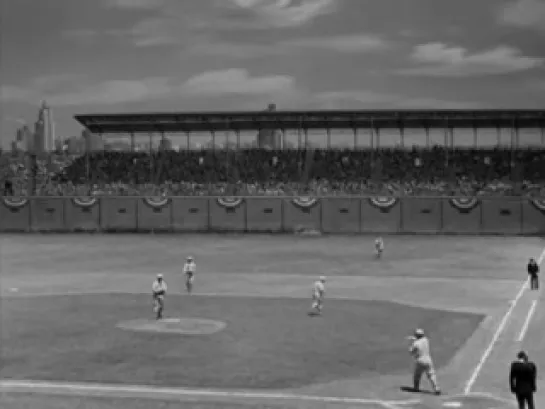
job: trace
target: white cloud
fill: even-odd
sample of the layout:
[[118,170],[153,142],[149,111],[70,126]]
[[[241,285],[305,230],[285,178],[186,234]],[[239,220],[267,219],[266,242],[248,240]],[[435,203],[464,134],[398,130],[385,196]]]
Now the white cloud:
[[111,80],[95,83],[88,81],[73,82],[68,87],[66,83],[59,83],[62,87],[52,87],[42,78],[36,79],[30,82],[29,86],[4,85],[0,89],[0,97],[3,102],[19,102],[33,105],[44,99],[53,106],[113,105],[117,104],[130,103],[169,98],[188,98],[229,95],[264,96],[288,96],[292,93],[296,93],[295,81],[292,77],[280,75],[252,76],[244,69],[229,69],[221,71],[209,71],[194,76],[185,81],[178,80],[166,77],[149,77],[136,80]]
[[376,36],[363,34],[325,37],[304,38],[282,41],[266,45],[262,45],[251,43],[232,43],[202,39],[184,50],[184,56],[187,51],[195,54],[214,55],[218,55],[230,58],[250,58],[279,55],[285,55],[291,53],[297,53],[307,50],[317,49],[350,54],[358,54],[379,51],[387,47],[388,43]]
[[517,0],[510,2],[501,8],[499,14],[499,21],[505,24],[522,27],[532,27],[545,32],[545,0]]
[[401,74],[446,77],[460,77],[484,75],[505,74],[528,70],[542,66],[545,60],[541,58],[523,56],[518,49],[506,46],[501,46],[478,53],[471,54],[464,47],[450,47],[442,43],[429,43],[416,46],[412,55],[413,61],[421,65],[417,67],[401,70]]
[[216,95],[229,94],[252,95],[272,95],[292,91],[295,87],[295,81],[291,76],[277,75],[273,75],[257,77],[251,77],[245,69],[231,69],[216,71],[209,71],[195,76],[191,78],[184,84],[182,88],[184,92],[194,95]]
[[281,43],[280,46],[283,46],[295,48],[311,48],[326,49],[334,51],[350,53],[366,52],[381,49],[387,45],[385,41],[376,36],[363,34],[353,34],[355,35],[350,35],[323,37],[297,39]]
[[440,109],[472,109],[479,108],[481,105],[475,102],[463,101],[452,101],[434,98],[412,97],[404,95],[384,93],[380,93],[369,91],[338,91],[318,93],[314,95],[314,100],[318,107],[324,109],[352,108],[356,107],[402,109],[428,109],[432,107]]
[[138,80],[113,80],[96,83],[85,83],[59,90],[53,90],[39,80],[34,80],[29,87],[7,85],[2,87],[1,97],[4,102],[20,102],[34,104],[44,99],[53,106],[106,105],[142,101],[162,97],[171,92],[168,82],[168,78],[158,77],[151,77]]
[[292,0],[230,0],[239,8],[251,11],[262,23],[275,27],[289,27],[301,25],[311,21],[317,17],[331,12],[334,8],[334,0],[300,0],[296,1]]
[[111,8],[130,9],[154,9],[159,8],[164,5],[165,1],[163,0],[106,0],[106,6]]

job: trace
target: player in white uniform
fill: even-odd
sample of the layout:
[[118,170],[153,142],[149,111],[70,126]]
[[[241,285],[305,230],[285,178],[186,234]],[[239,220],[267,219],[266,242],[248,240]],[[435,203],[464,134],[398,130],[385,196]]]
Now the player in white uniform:
[[189,256],[188,258],[187,256],[186,262],[183,268],[183,272],[185,275],[185,283],[186,289],[189,294],[191,294],[193,286],[194,276],[195,278],[196,266],[193,257]]
[[384,242],[382,238],[383,237],[378,237],[375,241],[375,248],[376,256],[377,258],[381,258],[384,250]]
[[314,283],[312,291],[312,307],[311,314],[320,315],[322,311],[323,305],[323,301],[325,294],[325,287],[326,277],[322,276]]
[[158,274],[156,279],[152,285],[152,292],[154,308],[154,312],[156,313],[156,320],[162,319],[163,315],[164,305],[164,300],[166,295],[167,289],[167,285],[163,278],[163,274]]
[[438,384],[432,358],[431,358],[429,342],[422,329],[418,329],[414,331],[414,336],[408,337],[411,341],[411,345],[409,351],[415,360],[415,364],[413,376],[413,387],[415,392],[420,391],[420,383],[422,375],[425,374],[429,380],[436,395],[441,394]]

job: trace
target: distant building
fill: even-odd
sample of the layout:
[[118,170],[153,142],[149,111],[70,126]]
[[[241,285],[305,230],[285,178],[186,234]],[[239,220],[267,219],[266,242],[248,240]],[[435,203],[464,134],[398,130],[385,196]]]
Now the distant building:
[[[268,129],[262,129],[258,132],[257,139],[257,147],[261,148],[270,149],[282,149],[282,137],[281,132],[277,129],[270,128]],[[269,104],[267,109],[264,111],[269,112],[276,111],[276,104]]]
[[23,151],[32,151],[34,144],[34,136],[32,132],[27,125],[25,125],[17,129],[15,138],[15,142],[18,150]]
[[160,140],[159,145],[159,151],[168,151],[172,150],[172,142],[171,140],[167,138],[164,138]]
[[38,119],[35,124],[35,135],[34,140],[35,144],[34,147],[36,153],[46,152],[50,152],[56,149],[57,140],[55,126],[52,109],[47,105],[46,101],[43,101],[38,114]]
[[105,145],[101,135],[91,133],[88,129],[84,129],[81,134],[81,138],[84,142],[84,150],[90,152],[99,151],[104,150]]

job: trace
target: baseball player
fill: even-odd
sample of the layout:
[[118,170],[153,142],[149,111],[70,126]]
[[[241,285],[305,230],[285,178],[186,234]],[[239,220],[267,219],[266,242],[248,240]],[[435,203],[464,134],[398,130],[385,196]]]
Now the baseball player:
[[530,285],[531,290],[538,290],[539,288],[539,266],[536,261],[535,259],[531,258],[527,266],[527,270],[529,275]]
[[152,285],[152,292],[154,308],[154,312],[156,313],[156,320],[162,319],[163,315],[164,305],[164,299],[166,295],[167,287],[166,283],[163,278],[163,274],[158,274],[156,279]]
[[312,305],[310,314],[315,315],[321,315],[322,310],[323,306],[323,301],[325,294],[325,287],[326,277],[322,276],[314,283],[312,291]]
[[382,254],[384,250],[384,243],[382,237],[378,237],[375,241],[375,250],[376,256],[379,260],[382,256]]
[[192,291],[194,278],[196,270],[196,265],[192,256],[187,257],[187,258],[183,268],[183,272],[185,275],[185,283],[186,289],[188,294],[191,294]]
[[411,341],[411,345],[409,351],[415,360],[415,364],[413,376],[413,387],[415,392],[420,391],[420,383],[422,375],[425,374],[429,380],[436,395],[442,394],[438,385],[432,358],[431,358],[429,342],[422,329],[415,329],[414,336],[408,337]]

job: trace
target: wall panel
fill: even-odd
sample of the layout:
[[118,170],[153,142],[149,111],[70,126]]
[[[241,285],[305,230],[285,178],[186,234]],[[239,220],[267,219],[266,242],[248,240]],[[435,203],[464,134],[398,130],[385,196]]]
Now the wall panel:
[[285,231],[294,232],[292,231],[314,230],[321,231],[321,208],[322,206],[321,199],[300,197],[295,197],[291,198],[283,198],[283,226]]
[[138,199],[137,203],[137,211],[138,231],[168,231],[172,229],[172,209],[171,200],[168,198],[161,198],[146,197]]
[[210,223],[210,229],[213,231],[231,231],[238,232],[246,230],[246,198],[236,198],[219,197],[209,199]]
[[399,199],[391,198],[373,197],[375,198],[362,198],[361,203],[361,232],[370,233],[396,233],[400,231],[401,213],[401,204]]
[[443,199],[443,207],[442,216],[443,214],[442,230],[444,233],[467,234],[478,234],[481,230],[481,224],[482,204],[479,199],[472,197],[465,198],[462,197],[458,198],[447,198]]
[[522,199],[522,232],[525,234],[537,234],[545,237],[545,199]]
[[41,198],[33,198],[30,200],[31,216],[30,226],[32,231],[45,231],[43,232],[51,231],[58,232],[66,230],[64,222],[64,206],[65,198],[55,198],[43,197]]
[[359,233],[361,226],[360,218],[361,210],[361,206],[360,199],[356,197],[352,198],[324,198],[322,201],[322,230],[327,233]]
[[130,197],[101,197],[100,216],[101,227],[103,230],[118,231],[137,231],[137,202],[140,198]]
[[93,197],[79,197],[75,198],[68,198],[64,199],[65,217],[65,225],[68,231],[95,231],[100,230],[100,200]]
[[504,198],[491,198],[489,199],[482,199],[482,225],[481,232],[487,234],[498,234],[513,235],[522,233],[522,207],[520,199]]
[[22,198],[9,198],[5,197],[0,200],[0,231],[5,232],[26,232],[30,230],[30,200]]
[[258,197],[254,198],[246,198],[246,230],[252,232],[278,232],[282,231],[282,204],[283,206],[282,199],[271,197]]
[[440,232],[442,223],[441,207],[442,205],[441,200],[436,198],[430,198],[410,197],[402,199],[401,208],[401,227],[403,232],[408,233],[436,233]]
[[209,227],[209,199],[205,198],[191,197],[184,198],[176,197],[172,199],[172,227],[174,231],[201,232],[208,231]]

